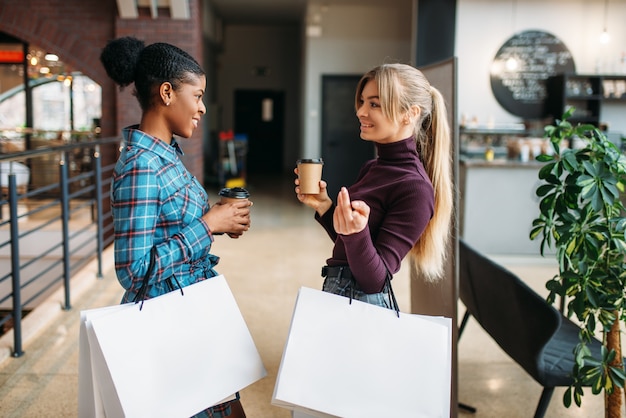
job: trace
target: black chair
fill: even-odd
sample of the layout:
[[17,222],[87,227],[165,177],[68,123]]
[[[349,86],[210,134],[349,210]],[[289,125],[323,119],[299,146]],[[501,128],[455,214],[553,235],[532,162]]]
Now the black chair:
[[[467,309],[462,320],[459,330],[459,339],[470,315],[474,317],[482,327],[504,351],[544,388],[534,415],[535,418],[543,417],[547,409],[555,387],[568,386],[573,382],[571,375],[574,363],[573,349],[579,341],[579,327],[550,304],[514,274],[479,253],[460,239],[459,246],[459,292],[461,300]],[[595,339],[590,345],[593,354],[599,357],[601,343]]]

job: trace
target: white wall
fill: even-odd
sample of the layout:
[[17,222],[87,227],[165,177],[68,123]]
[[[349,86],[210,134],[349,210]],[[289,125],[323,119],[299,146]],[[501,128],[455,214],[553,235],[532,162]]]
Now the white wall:
[[[322,9],[319,3],[310,2],[308,11],[310,20],[315,14],[319,15],[319,22],[315,22],[321,29],[321,36],[317,37],[306,36],[304,51],[304,71],[302,157],[318,157],[321,153],[321,119],[321,76],[327,74],[353,74],[360,75],[377,65],[387,62],[399,62],[410,63],[412,55],[412,17],[414,16],[412,0],[363,1],[349,4],[342,0],[336,3],[331,0],[323,3],[327,8]],[[358,123],[355,115],[354,124]]]
[[[600,44],[599,37],[604,25],[604,1],[596,0],[458,0],[456,39],[455,49],[459,64],[458,83],[458,107],[459,117],[464,114],[469,118],[477,117],[479,124],[485,124],[491,119],[497,124],[516,123],[521,121],[519,117],[509,113],[501,107],[492,94],[490,82],[490,66],[499,48],[516,33],[527,30],[539,30],[549,32],[564,42],[573,56],[577,73],[626,73],[626,64],[620,64],[622,54],[626,54],[626,0],[610,0],[607,27],[611,37],[610,44]],[[626,133],[626,117],[615,118],[615,114],[623,114],[626,110],[625,105],[609,105],[601,115],[602,120],[610,123],[610,129]]]

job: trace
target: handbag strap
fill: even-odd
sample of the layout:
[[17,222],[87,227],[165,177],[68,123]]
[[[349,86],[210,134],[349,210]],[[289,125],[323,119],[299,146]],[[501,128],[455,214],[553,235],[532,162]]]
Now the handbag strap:
[[[385,284],[383,287],[383,292],[386,286],[391,308],[395,311],[398,318],[400,317],[399,313],[400,313],[399,305],[398,305],[393,288],[391,284],[391,280],[392,276],[388,268],[386,268],[387,274],[385,280]],[[354,287],[351,282],[350,289],[349,304],[351,304],[354,297]],[[354,280],[352,278],[352,283]]]
[[[146,299],[146,295],[149,284],[148,283],[156,264],[156,247],[152,247],[150,253],[150,260],[147,271],[143,279],[142,284],[133,301],[135,304],[140,302],[140,312],[143,307],[143,303]],[[183,289],[179,282],[174,275],[166,280],[166,283],[169,287],[171,292],[176,289],[172,283],[172,278],[176,283],[176,287],[181,291],[181,295],[185,295]]]
[[400,317],[399,313],[400,313],[399,305],[398,305],[393,288],[391,284],[392,275],[384,259],[381,256],[381,260],[386,269],[387,274],[385,279],[386,283],[386,286],[388,290],[389,300],[391,306],[396,312],[397,317]]
[[150,253],[150,259],[147,271],[143,279],[142,284],[133,301],[135,304],[141,301],[140,310],[142,310],[144,301],[147,293],[148,283],[154,269],[156,262],[156,247],[152,247]]
[[391,273],[387,269],[386,286],[388,290],[389,300],[390,304],[395,311],[398,318],[400,317],[399,313],[400,313],[399,305],[398,304],[391,283]]

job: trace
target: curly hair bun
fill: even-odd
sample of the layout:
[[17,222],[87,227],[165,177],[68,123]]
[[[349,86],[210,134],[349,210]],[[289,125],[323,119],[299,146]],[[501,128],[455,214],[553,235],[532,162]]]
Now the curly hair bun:
[[101,52],[100,59],[109,77],[121,87],[127,86],[135,81],[135,69],[141,53],[145,46],[145,42],[133,37],[122,37],[117,39],[110,41]]

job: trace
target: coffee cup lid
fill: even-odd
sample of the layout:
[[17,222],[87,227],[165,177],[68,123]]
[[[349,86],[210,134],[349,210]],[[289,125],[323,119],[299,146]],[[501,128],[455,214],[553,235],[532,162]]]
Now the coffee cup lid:
[[244,199],[249,197],[250,196],[249,192],[245,189],[240,187],[236,187],[232,188],[224,188],[219,192],[219,196],[233,198],[240,198]]
[[323,164],[323,159],[321,158],[316,158],[312,159],[299,159],[297,160],[297,164],[304,164],[308,163],[315,164]]

